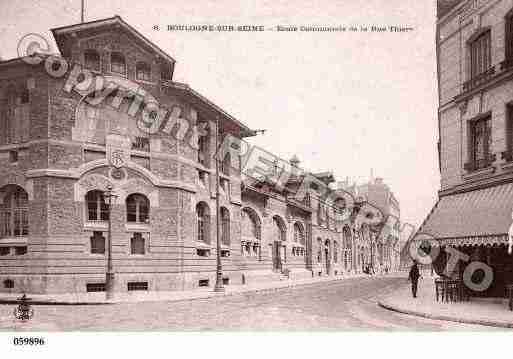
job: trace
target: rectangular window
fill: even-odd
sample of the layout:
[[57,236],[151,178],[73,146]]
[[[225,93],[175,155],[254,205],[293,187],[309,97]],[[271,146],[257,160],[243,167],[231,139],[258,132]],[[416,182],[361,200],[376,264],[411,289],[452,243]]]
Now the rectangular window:
[[10,247],[0,247],[0,256],[5,256],[10,254]]
[[129,282],[128,281],[127,286],[128,291],[147,291],[148,289],[148,282]]
[[27,252],[27,246],[16,246],[15,249],[15,255],[25,255]]
[[86,286],[86,292],[103,292],[106,290],[105,287],[105,283],[87,283]]
[[12,151],[9,151],[9,162],[12,163],[18,162],[18,151],[14,150],[10,150]]
[[477,37],[470,45],[471,78],[473,79],[489,70],[491,66],[491,31],[487,31]]
[[488,167],[490,164],[491,131],[491,116],[486,118],[477,120],[472,122],[470,126],[471,128],[471,160],[473,165],[473,169],[476,170]]
[[105,254],[105,242],[106,242],[102,232],[97,232],[95,231],[90,239],[91,243],[90,242],[91,249],[91,253],[94,254]]
[[147,152],[151,151],[150,150],[150,139],[146,137],[135,137],[132,142],[132,149],[135,150]]
[[198,286],[201,287],[208,287],[209,285],[209,280],[207,279],[202,279],[204,280],[199,280],[198,282]]
[[131,254],[134,255],[134,254],[143,255],[145,254],[145,240],[142,235],[141,233],[134,233],[132,238],[131,239]]
[[513,64],[513,13],[506,18],[506,25],[505,32],[506,38],[505,51],[505,55],[506,61],[509,65],[510,68]]
[[506,106],[506,156],[503,155],[507,161],[511,161],[513,156],[513,103]]

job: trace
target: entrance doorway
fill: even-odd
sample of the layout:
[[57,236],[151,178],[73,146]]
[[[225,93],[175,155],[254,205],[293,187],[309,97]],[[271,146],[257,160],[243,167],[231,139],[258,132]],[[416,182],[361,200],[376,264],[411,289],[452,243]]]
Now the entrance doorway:
[[281,241],[274,241],[273,244],[272,250],[273,266],[273,270],[276,271],[280,271],[280,273],[282,269],[281,250]]
[[325,261],[326,267],[326,274],[330,275],[330,264],[331,266],[330,259],[330,245],[329,240],[326,240],[325,243],[325,253],[326,263]]

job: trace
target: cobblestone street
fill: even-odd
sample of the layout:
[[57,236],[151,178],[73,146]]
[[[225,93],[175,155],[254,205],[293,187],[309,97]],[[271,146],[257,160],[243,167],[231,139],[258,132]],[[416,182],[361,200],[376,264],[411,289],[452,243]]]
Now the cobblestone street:
[[106,305],[66,306],[52,305],[42,305],[34,306],[35,314],[31,321],[24,324],[13,319],[14,305],[0,305],[0,330],[40,330],[44,331],[93,330],[117,330],[136,331],[161,330],[165,331],[228,330],[390,330],[394,331],[411,330],[437,331],[442,330],[490,330],[494,328],[431,320],[395,313],[377,306],[377,298],[405,285],[405,278],[355,278],[331,282],[302,286],[269,293],[256,293],[180,302],[148,302]]

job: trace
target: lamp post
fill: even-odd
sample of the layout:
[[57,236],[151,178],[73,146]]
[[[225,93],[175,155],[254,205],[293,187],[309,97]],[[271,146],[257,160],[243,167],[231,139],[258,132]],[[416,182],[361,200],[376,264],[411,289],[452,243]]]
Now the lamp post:
[[[225,290],[222,280],[221,246],[220,239],[221,234],[220,221],[220,186],[219,163],[219,159],[214,155],[215,162],[216,184],[216,281],[215,283],[214,292],[223,293]],[[219,144],[219,118],[216,118],[216,130],[215,141],[216,145],[215,147],[217,152]]]
[[114,275],[112,259],[112,218],[111,220],[112,198],[118,197],[113,194],[113,187],[109,184],[106,191],[104,191],[104,198],[107,198],[108,202],[108,232],[107,255],[107,262],[105,287],[106,291],[106,299],[112,299],[114,294],[114,290],[113,286],[114,282]]

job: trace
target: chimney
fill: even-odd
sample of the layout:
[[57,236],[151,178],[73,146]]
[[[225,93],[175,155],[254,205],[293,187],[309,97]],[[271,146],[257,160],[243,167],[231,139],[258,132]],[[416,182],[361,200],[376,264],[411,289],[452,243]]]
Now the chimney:
[[293,176],[297,176],[301,172],[299,167],[300,163],[300,162],[299,158],[295,155],[293,155],[293,156],[289,161],[291,165],[291,175]]

